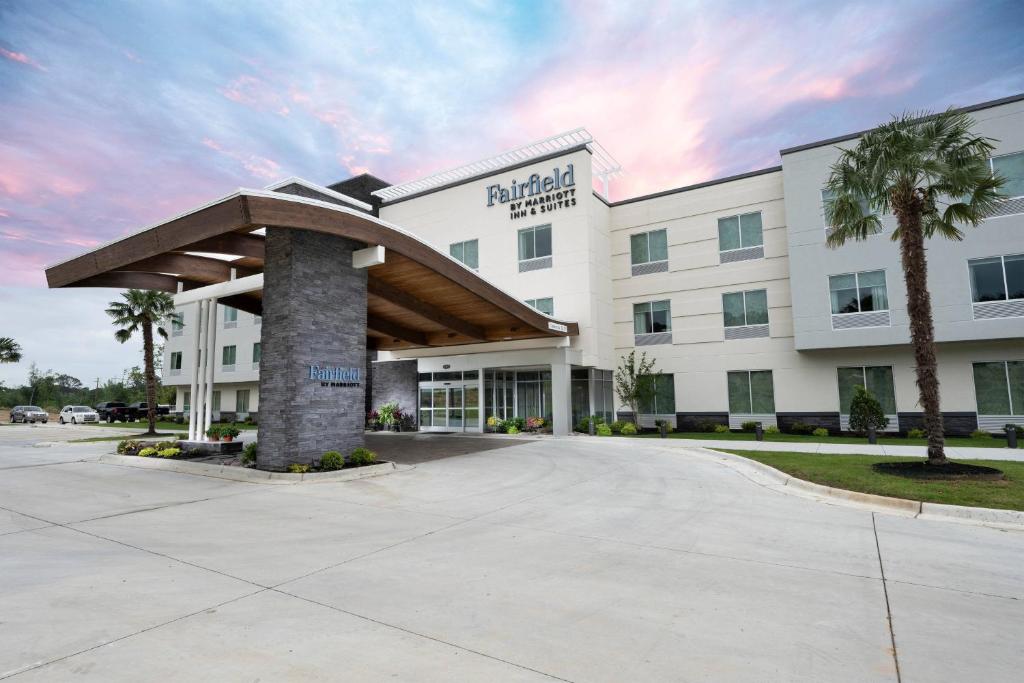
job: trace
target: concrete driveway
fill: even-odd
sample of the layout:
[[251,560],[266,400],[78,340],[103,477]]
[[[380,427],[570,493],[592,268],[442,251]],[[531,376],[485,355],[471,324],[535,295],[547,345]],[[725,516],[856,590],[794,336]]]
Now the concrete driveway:
[[423,462],[391,475],[344,483],[265,486],[92,462],[110,443],[32,448],[27,428],[3,426],[0,437],[0,676],[19,681],[257,680],[572,681],[1017,681],[1024,662],[1024,534],[837,507],[765,489],[694,451],[622,440],[548,439]]

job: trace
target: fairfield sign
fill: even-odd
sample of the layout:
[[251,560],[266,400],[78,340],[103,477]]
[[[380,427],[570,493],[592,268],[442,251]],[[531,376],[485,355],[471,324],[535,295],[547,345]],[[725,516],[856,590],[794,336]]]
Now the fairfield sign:
[[351,367],[308,365],[308,379],[320,382],[321,386],[339,387],[360,386],[360,368],[356,367]]
[[576,206],[574,171],[573,164],[569,163],[564,171],[559,167],[555,167],[552,174],[543,177],[536,173],[530,175],[524,183],[513,179],[509,188],[497,183],[487,187],[487,207],[497,204],[508,204],[511,220],[533,215],[549,213],[558,209]]

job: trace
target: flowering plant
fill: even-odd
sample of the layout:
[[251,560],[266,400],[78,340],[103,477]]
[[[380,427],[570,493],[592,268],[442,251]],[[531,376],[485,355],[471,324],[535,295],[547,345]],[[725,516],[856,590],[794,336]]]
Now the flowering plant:
[[545,420],[541,417],[529,417],[526,422],[526,426],[528,430],[537,430],[543,428],[545,425]]

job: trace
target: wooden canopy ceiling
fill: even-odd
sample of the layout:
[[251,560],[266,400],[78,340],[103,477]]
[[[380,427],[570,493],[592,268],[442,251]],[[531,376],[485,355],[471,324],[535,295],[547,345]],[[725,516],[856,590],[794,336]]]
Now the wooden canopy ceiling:
[[[579,333],[577,323],[553,320],[497,288],[460,263],[405,232],[367,214],[325,202],[273,192],[241,190],[235,194],[184,215],[46,269],[49,287],[109,287],[151,289],[177,293],[179,281],[186,290],[230,280],[232,268],[237,278],[262,272],[264,263],[264,239],[255,230],[269,226],[318,231],[385,248],[385,263],[367,268],[367,348],[394,349],[449,346],[505,340],[571,336]],[[222,298],[219,302],[256,314],[262,313],[262,291]]]

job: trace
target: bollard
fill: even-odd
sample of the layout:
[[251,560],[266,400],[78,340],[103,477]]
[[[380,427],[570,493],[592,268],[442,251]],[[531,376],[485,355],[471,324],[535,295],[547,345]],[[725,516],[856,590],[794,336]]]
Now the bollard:
[[868,441],[869,444],[877,444],[877,436],[875,427],[873,426],[869,426],[867,431]]
[[596,433],[595,419],[592,418],[588,420],[588,435],[594,436]]
[[661,421],[659,424],[660,438],[667,438],[668,428],[667,422]]
[[1013,424],[1009,424],[1005,426],[1007,441],[1007,447],[1013,449],[1018,448],[1018,442],[1016,429],[1018,428]]
[[763,425],[761,422],[757,422],[755,426],[755,433],[756,441],[763,441],[764,436]]

